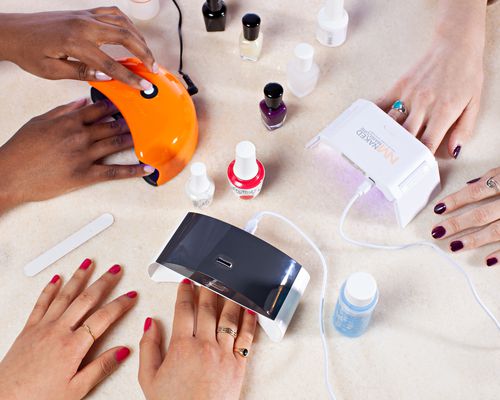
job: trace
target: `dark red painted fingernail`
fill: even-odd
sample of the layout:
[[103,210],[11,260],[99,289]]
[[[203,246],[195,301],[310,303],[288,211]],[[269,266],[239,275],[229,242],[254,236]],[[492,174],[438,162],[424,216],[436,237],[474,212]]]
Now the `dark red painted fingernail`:
[[119,265],[115,265],[111,267],[108,271],[108,272],[112,274],[116,274],[120,272],[121,270],[121,266]]
[[434,228],[431,233],[432,237],[436,239],[442,238],[446,233],[446,231],[444,227],[442,226],[438,226]]
[[181,283],[186,284],[191,284],[191,281],[189,279],[185,278],[181,281]]
[[253,311],[249,309],[245,310],[247,311],[247,313],[253,316],[257,314]]
[[126,292],[126,296],[132,299],[138,296],[136,295],[139,294],[135,291],[131,291],[127,293]]
[[443,203],[438,203],[434,208],[434,212],[437,214],[441,214],[445,212],[446,210],[446,205]]
[[152,324],[152,318],[148,317],[148,319],[147,317],[144,323],[144,332],[148,331],[150,328]]
[[118,363],[120,363],[124,361],[129,355],[130,354],[130,350],[126,347],[123,347],[121,348],[115,352],[115,358]]
[[451,251],[455,252],[460,250],[463,249],[464,246],[462,241],[458,240],[457,241],[453,241],[450,243],[450,247]]
[[481,177],[477,178],[471,180],[465,183],[469,184],[472,184],[479,181],[481,178]]
[[495,257],[490,257],[492,258],[488,258],[486,262],[487,266],[492,266],[498,263],[498,259]]
[[60,279],[60,275],[57,274],[53,276],[50,282],[52,284],[53,284],[57,283]]
[[461,146],[459,145],[457,146],[456,146],[453,152],[453,156],[456,160],[457,159],[459,155],[461,150]]
[[81,263],[81,264],[79,268],[79,269],[86,270],[87,270],[92,263],[92,260],[91,260],[87,258]]

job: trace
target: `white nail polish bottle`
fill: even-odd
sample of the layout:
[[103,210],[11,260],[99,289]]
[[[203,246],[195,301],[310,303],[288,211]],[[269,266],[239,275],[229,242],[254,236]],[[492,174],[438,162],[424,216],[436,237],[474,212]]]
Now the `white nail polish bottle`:
[[149,20],[153,18],[158,14],[160,9],[160,5],[159,0],[129,0],[129,9],[132,16],[137,19],[142,20]]
[[190,171],[191,175],[185,187],[187,195],[191,200],[194,206],[200,209],[208,207],[212,202],[215,190],[214,182],[208,177],[205,164],[201,162],[196,162],[191,165]]
[[300,98],[310,94],[315,88],[319,78],[319,67],[314,61],[314,48],[310,45],[306,43],[300,43],[295,47],[293,59],[288,63],[287,70],[287,83],[290,90],[294,95]]
[[316,36],[318,41],[322,44],[329,47],[336,47],[342,45],[346,39],[349,18],[344,6],[344,0],[326,0],[324,6],[320,10],[318,14],[318,26]]

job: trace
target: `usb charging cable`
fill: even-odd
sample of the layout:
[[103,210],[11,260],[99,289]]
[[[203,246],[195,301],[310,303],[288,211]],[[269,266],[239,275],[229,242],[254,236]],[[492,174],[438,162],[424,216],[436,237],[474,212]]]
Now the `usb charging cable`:
[[364,195],[369,192],[374,185],[374,183],[371,179],[367,178],[358,188],[356,192],[345,208],[340,219],[339,230],[341,237],[346,241],[357,246],[375,249],[390,250],[402,250],[414,247],[428,247],[435,251],[438,255],[446,261],[464,276],[475,300],[484,311],[488,317],[492,320],[496,327],[500,330],[500,323],[488,307],[484,303],[480,297],[471,279],[462,266],[458,263],[448,254],[435,244],[427,241],[413,242],[414,243],[395,245],[385,245],[355,240],[348,237],[344,230],[344,227],[347,216],[355,202]]
[[285,222],[301,235],[306,242],[312,247],[319,257],[323,268],[323,272],[322,285],[320,295],[319,318],[320,335],[322,340],[324,371],[324,379],[329,396],[331,400],[336,400],[333,390],[329,380],[329,354],[326,340],[324,324],[324,307],[328,273],[328,268],[325,257],[316,245],[297,225],[287,218],[277,213],[268,211],[263,211],[254,215],[251,220],[249,220],[244,229],[251,234],[255,234],[261,219],[265,216],[273,217],[281,220]]

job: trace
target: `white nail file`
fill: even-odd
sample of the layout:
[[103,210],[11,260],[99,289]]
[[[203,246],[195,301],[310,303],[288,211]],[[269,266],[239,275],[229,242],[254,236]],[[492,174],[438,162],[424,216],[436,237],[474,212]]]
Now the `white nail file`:
[[24,267],[24,273],[28,276],[34,276],[61,258],[106,229],[112,225],[114,221],[114,218],[111,214],[107,213],[102,215],[79,230],[64,240],[42,254]]

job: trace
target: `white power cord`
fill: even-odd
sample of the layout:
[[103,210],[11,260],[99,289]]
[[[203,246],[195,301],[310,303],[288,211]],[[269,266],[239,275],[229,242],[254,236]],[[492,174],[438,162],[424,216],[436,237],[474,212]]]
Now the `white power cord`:
[[328,393],[331,400],[336,400],[333,390],[329,380],[329,357],[327,344],[325,335],[324,320],[323,316],[324,312],[324,306],[328,272],[328,267],[325,258],[320,250],[316,245],[300,228],[287,218],[277,213],[268,211],[264,211],[256,214],[252,218],[245,226],[245,230],[254,235],[260,221],[264,216],[271,216],[279,219],[285,222],[301,235],[308,244],[313,248],[320,258],[323,269],[323,275],[321,292],[320,296],[319,319],[320,332],[322,343],[324,358],[323,356],[324,368],[324,378]]
[[429,247],[435,251],[440,256],[462,274],[465,278],[474,298],[487,315],[493,322],[500,331],[500,323],[488,307],[484,303],[480,297],[472,281],[467,273],[460,264],[459,264],[448,254],[435,244],[427,241],[416,242],[407,244],[395,245],[384,245],[355,240],[348,237],[344,231],[344,226],[346,218],[353,205],[358,199],[371,190],[374,184],[370,179],[366,179],[359,187],[345,208],[342,214],[339,226],[340,235],[341,235],[343,239],[352,244],[363,247],[375,249],[392,250],[402,250],[413,247]]

